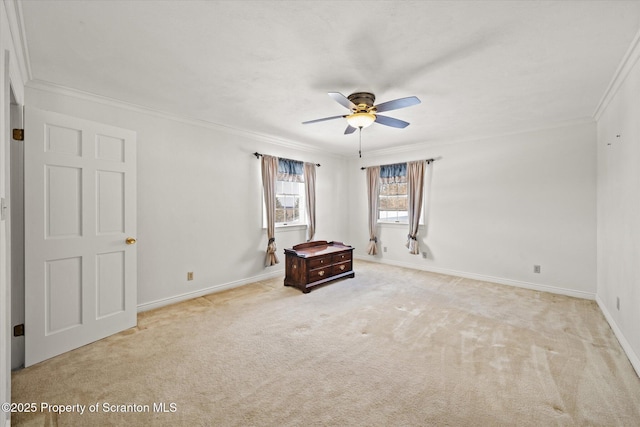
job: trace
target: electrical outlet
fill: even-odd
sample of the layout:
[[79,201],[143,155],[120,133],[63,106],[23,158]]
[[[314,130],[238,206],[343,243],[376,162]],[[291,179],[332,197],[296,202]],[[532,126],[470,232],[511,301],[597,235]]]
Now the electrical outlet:
[[387,246],[383,247],[383,252],[387,252],[387,247],[385,247]]
[[188,272],[187,275],[187,280],[189,281],[193,280],[194,276],[193,277],[193,272]]
[[428,257],[428,255],[426,251],[423,251],[422,253],[422,257],[425,259],[429,258]]
[[540,265],[534,265],[534,271],[532,272],[536,273],[540,273],[541,272],[541,268]]
[[618,297],[616,297],[616,307],[619,312],[620,309],[620,298]]

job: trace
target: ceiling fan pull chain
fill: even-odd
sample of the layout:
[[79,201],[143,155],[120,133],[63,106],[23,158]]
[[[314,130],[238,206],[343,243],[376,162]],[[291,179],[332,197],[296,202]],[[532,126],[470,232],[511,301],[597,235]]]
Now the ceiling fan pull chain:
[[359,155],[360,159],[362,157],[361,154],[361,135],[362,127],[359,127]]

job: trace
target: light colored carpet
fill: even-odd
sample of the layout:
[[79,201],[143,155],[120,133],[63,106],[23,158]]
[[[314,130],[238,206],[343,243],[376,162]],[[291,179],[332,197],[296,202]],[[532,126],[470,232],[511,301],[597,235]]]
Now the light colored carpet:
[[[305,294],[282,285],[282,279],[261,282],[140,314],[138,327],[12,374],[13,402],[99,405],[99,412],[82,414],[28,413],[13,415],[13,425],[38,426],[140,425],[241,426],[445,426],[510,425],[529,426],[640,425],[640,381],[595,302],[454,277],[358,261],[355,263],[356,278],[342,280]],[[105,413],[103,405],[149,405],[149,413]],[[153,412],[154,403],[174,404],[176,412]]]

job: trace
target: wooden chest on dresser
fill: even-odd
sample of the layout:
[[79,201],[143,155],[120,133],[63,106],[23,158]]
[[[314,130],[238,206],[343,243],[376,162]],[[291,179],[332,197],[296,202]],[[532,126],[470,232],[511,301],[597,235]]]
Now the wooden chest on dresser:
[[311,288],[341,278],[354,278],[352,258],[353,247],[344,244],[340,242],[314,241],[297,245],[285,250],[286,265],[284,285],[296,287],[305,293],[310,292]]

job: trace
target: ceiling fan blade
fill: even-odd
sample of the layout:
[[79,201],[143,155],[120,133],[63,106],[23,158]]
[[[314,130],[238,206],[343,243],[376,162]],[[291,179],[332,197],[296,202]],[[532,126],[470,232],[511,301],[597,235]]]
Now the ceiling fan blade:
[[334,116],[318,119],[302,122],[302,124],[308,124],[325,121],[331,120],[339,118],[343,118],[347,116],[344,115],[340,115],[338,116]]
[[348,125],[346,129],[345,130],[344,134],[350,134],[356,131],[356,128],[349,125]]
[[377,112],[381,112],[399,109],[422,103],[418,98],[414,96],[409,96],[411,97],[407,97],[385,102],[375,106]]
[[348,109],[353,110],[357,108],[355,104],[342,94],[337,92],[329,92],[328,95],[334,99],[334,100]]
[[407,127],[410,123],[397,119],[389,117],[378,115],[376,115],[376,117],[375,122],[388,126],[396,128],[403,128]]

